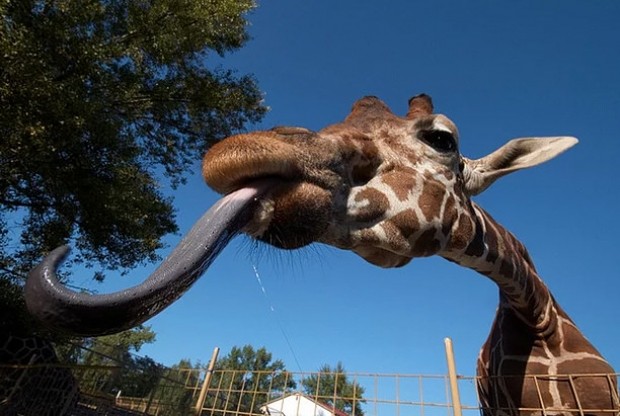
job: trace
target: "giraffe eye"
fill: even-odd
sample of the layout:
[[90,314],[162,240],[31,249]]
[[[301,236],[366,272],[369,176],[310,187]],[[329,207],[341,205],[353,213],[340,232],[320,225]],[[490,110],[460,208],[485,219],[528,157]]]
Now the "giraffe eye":
[[450,132],[443,130],[424,130],[419,133],[419,138],[427,144],[432,147],[436,150],[444,153],[451,152],[455,151],[457,147],[455,138]]

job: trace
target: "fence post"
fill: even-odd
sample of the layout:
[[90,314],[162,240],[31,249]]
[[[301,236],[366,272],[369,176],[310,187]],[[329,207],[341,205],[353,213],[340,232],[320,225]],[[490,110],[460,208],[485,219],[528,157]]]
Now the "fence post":
[[445,346],[446,356],[448,367],[448,371],[453,408],[453,412],[454,416],[462,416],[462,409],[461,405],[457,379],[456,367],[453,350],[452,341],[449,337],[444,339]]
[[218,357],[219,351],[219,347],[215,347],[213,351],[211,359],[209,362],[205,376],[205,379],[203,383],[195,409],[195,415],[200,416],[206,397],[207,391],[211,381],[213,371]]

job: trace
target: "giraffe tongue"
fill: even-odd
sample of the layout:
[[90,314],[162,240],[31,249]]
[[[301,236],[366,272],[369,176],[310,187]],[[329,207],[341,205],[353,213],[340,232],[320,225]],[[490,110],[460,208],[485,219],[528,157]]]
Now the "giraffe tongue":
[[141,284],[118,292],[96,295],[74,292],[59,282],[55,272],[69,251],[67,246],[60,247],[51,252],[29,275],[25,288],[25,299],[29,311],[47,326],[61,331],[83,336],[96,336],[119,332],[141,324],[177,300],[206,270],[225,246],[248,222],[252,216],[256,202],[272,185],[268,180],[249,185],[222,198],[202,216],[172,252],[150,276]]

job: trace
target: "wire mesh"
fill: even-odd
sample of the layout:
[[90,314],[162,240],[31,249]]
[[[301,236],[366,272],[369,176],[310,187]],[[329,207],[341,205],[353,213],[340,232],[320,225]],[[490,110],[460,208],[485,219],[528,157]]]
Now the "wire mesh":
[[[210,371],[208,385],[204,385],[208,371],[205,367],[197,368],[168,368],[159,366],[149,371],[123,367],[120,363],[107,362],[103,365],[81,364],[37,363],[31,360],[23,364],[0,364],[0,415],[79,415],[154,415],[251,416],[255,415],[282,416],[447,416],[456,414],[448,375],[404,374],[247,371],[240,369],[219,369]],[[460,395],[460,408],[464,416],[484,414],[519,415],[551,415],[564,414],[605,416],[619,413],[616,375],[600,374],[552,376],[555,381],[560,381],[576,393],[578,384],[589,378],[596,378],[606,383],[617,395],[608,409],[589,409],[578,404],[573,409],[555,408],[543,398],[544,385],[550,381],[550,376],[526,376],[523,382],[538,386],[538,394],[541,398],[540,407],[524,408],[480,409],[475,385],[481,380],[473,376],[457,376],[457,385]],[[129,380],[135,394],[131,395],[119,388],[121,384],[127,386]],[[205,404],[197,407],[202,391]]]
[[152,376],[137,371],[132,375],[138,383],[149,379],[149,386],[144,395],[137,397],[123,395],[122,391],[118,391],[114,395],[114,382],[118,380],[120,366],[76,365],[45,364],[41,365],[0,365],[0,375],[5,381],[13,380],[11,387],[6,384],[0,392],[0,415],[31,415],[35,416],[82,415],[150,415],[167,416],[190,414],[196,401],[196,392],[199,387],[201,369],[165,369],[153,380]]
[[[522,392],[523,396],[529,396],[531,405],[516,408],[508,399],[498,398],[492,409],[481,406],[482,415],[504,414],[509,415],[566,415],[597,416],[620,415],[620,402],[617,381],[618,374],[600,373],[583,373],[579,374],[531,375],[496,376],[483,378],[477,377],[472,378],[477,383],[483,382],[487,385],[492,385],[496,391],[511,385],[514,392],[516,386]],[[535,395],[535,400],[530,399]]]
[[[201,410],[201,416],[263,415],[282,416],[338,416],[403,415],[442,416],[452,415],[454,406],[451,402],[450,386],[447,375],[358,373],[284,372],[250,372],[239,370],[215,370],[207,394],[207,399]],[[461,405],[464,414],[479,414],[475,391],[475,377],[458,379],[463,391]]]
[[[423,416],[474,415],[589,415],[607,416],[620,414],[620,403],[618,399],[617,374],[537,375],[498,377],[484,380],[501,384],[512,378],[531,390],[523,396],[535,394],[539,400],[529,407],[517,407],[507,401],[499,403],[492,408],[481,408],[476,387],[482,379],[475,376],[457,376],[456,387],[460,393],[460,401],[454,404],[449,375],[351,373],[251,372],[240,370],[216,370],[207,391],[207,400],[200,410],[202,416],[262,415],[281,416],[387,416],[419,415]],[[604,387],[607,404],[595,407],[581,405],[592,396],[602,394],[603,390],[596,391],[576,387],[578,383],[593,384]],[[561,392],[562,401],[553,398],[551,383]]]

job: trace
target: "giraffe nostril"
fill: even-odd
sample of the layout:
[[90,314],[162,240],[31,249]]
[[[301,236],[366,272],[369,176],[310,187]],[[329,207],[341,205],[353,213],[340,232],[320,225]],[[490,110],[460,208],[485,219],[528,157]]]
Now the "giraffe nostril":
[[377,165],[369,162],[368,163],[358,164],[353,167],[351,171],[351,182],[352,186],[358,186],[363,185],[369,182],[372,178],[376,176],[377,169]]

